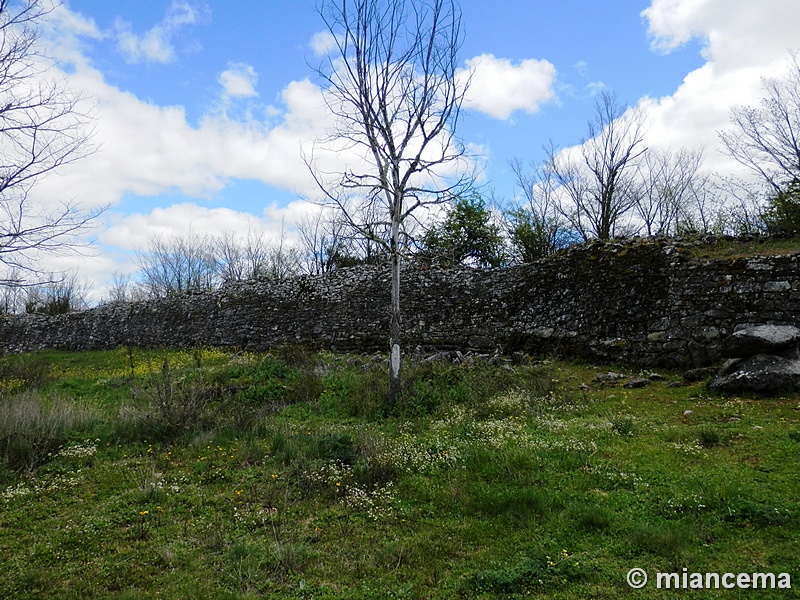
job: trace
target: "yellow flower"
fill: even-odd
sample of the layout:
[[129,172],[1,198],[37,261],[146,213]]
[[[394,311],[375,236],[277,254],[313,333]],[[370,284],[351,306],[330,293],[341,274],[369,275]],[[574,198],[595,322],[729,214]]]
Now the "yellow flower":
[[149,514],[149,511],[147,510],[143,510],[145,511],[140,511],[139,514],[141,515],[145,515]]

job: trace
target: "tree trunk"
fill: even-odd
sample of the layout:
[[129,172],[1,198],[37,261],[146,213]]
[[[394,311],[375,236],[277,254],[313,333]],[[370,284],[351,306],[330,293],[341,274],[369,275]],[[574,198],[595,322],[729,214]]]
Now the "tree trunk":
[[401,333],[400,312],[400,262],[399,239],[399,220],[393,217],[391,239],[391,280],[390,335],[390,367],[389,390],[389,403],[394,406],[401,391],[401,352],[400,337]]

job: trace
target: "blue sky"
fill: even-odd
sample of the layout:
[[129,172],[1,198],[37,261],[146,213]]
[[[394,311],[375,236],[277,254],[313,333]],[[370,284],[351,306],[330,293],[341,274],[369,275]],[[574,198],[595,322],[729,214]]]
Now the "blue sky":
[[[92,204],[109,204],[96,232],[98,250],[79,259],[61,256],[53,265],[60,268],[79,267],[92,286],[100,290],[115,272],[130,273],[134,268],[129,256],[155,234],[213,233],[256,226],[276,235],[283,222],[288,228],[310,208],[301,198],[312,189],[299,149],[324,130],[325,117],[312,65],[320,60],[314,45],[324,27],[313,0],[68,0],[50,16],[53,26],[43,39],[71,85],[93,104],[98,152],[41,186],[42,202],[52,201],[69,189],[70,197]],[[516,195],[508,164],[509,159],[539,160],[549,139],[563,148],[579,142],[592,115],[596,94],[605,89],[648,112],[650,146],[704,148],[708,170],[735,169],[716,147],[716,131],[727,125],[731,104],[757,102],[761,76],[778,74],[785,68],[789,49],[800,49],[800,2],[789,0],[571,0],[503,1],[461,0],[466,38],[461,52],[464,68],[474,68],[472,89],[457,135],[481,153],[486,188],[507,201]]]

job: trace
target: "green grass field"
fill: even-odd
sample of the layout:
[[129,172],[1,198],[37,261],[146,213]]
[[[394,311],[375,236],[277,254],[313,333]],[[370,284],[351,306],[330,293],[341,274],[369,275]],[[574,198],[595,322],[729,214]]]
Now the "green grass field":
[[[387,406],[384,362],[368,357],[306,354],[290,349],[271,355],[233,354],[215,350],[151,351],[121,349],[113,352],[35,354],[0,358],[0,598],[565,598],[787,598],[800,596],[800,397],[740,398],[712,396],[703,383],[685,384],[678,373],[663,372],[647,388],[627,389],[622,381],[601,382],[596,375],[613,370],[638,378],[651,374],[557,361],[530,363],[421,364],[407,368],[405,393],[394,407]],[[657,590],[656,572],[683,572],[789,573],[793,589]],[[631,590],[625,576],[634,567],[646,569],[652,581],[642,591]]]

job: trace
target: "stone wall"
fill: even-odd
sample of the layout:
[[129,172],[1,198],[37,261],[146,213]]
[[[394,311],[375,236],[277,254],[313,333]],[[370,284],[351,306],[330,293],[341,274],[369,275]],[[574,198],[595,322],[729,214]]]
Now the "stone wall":
[[[520,350],[536,354],[553,353],[599,361],[617,361],[640,366],[684,367],[709,365],[719,359],[719,341],[741,323],[800,324],[800,253],[780,256],[706,260],[692,258],[690,244],[634,241],[623,243],[588,244],[532,264],[494,270],[450,269],[407,269],[401,278],[405,348],[450,349],[510,352]],[[114,348],[125,345],[144,347],[178,347],[203,345],[258,349],[294,343],[340,351],[371,351],[387,349],[389,272],[385,267],[358,267],[315,277],[305,276],[278,283],[259,281],[232,285],[216,291],[127,304],[106,305],[86,311],[54,317],[31,315],[0,317],[0,352],[17,352],[46,348],[76,350]]]

